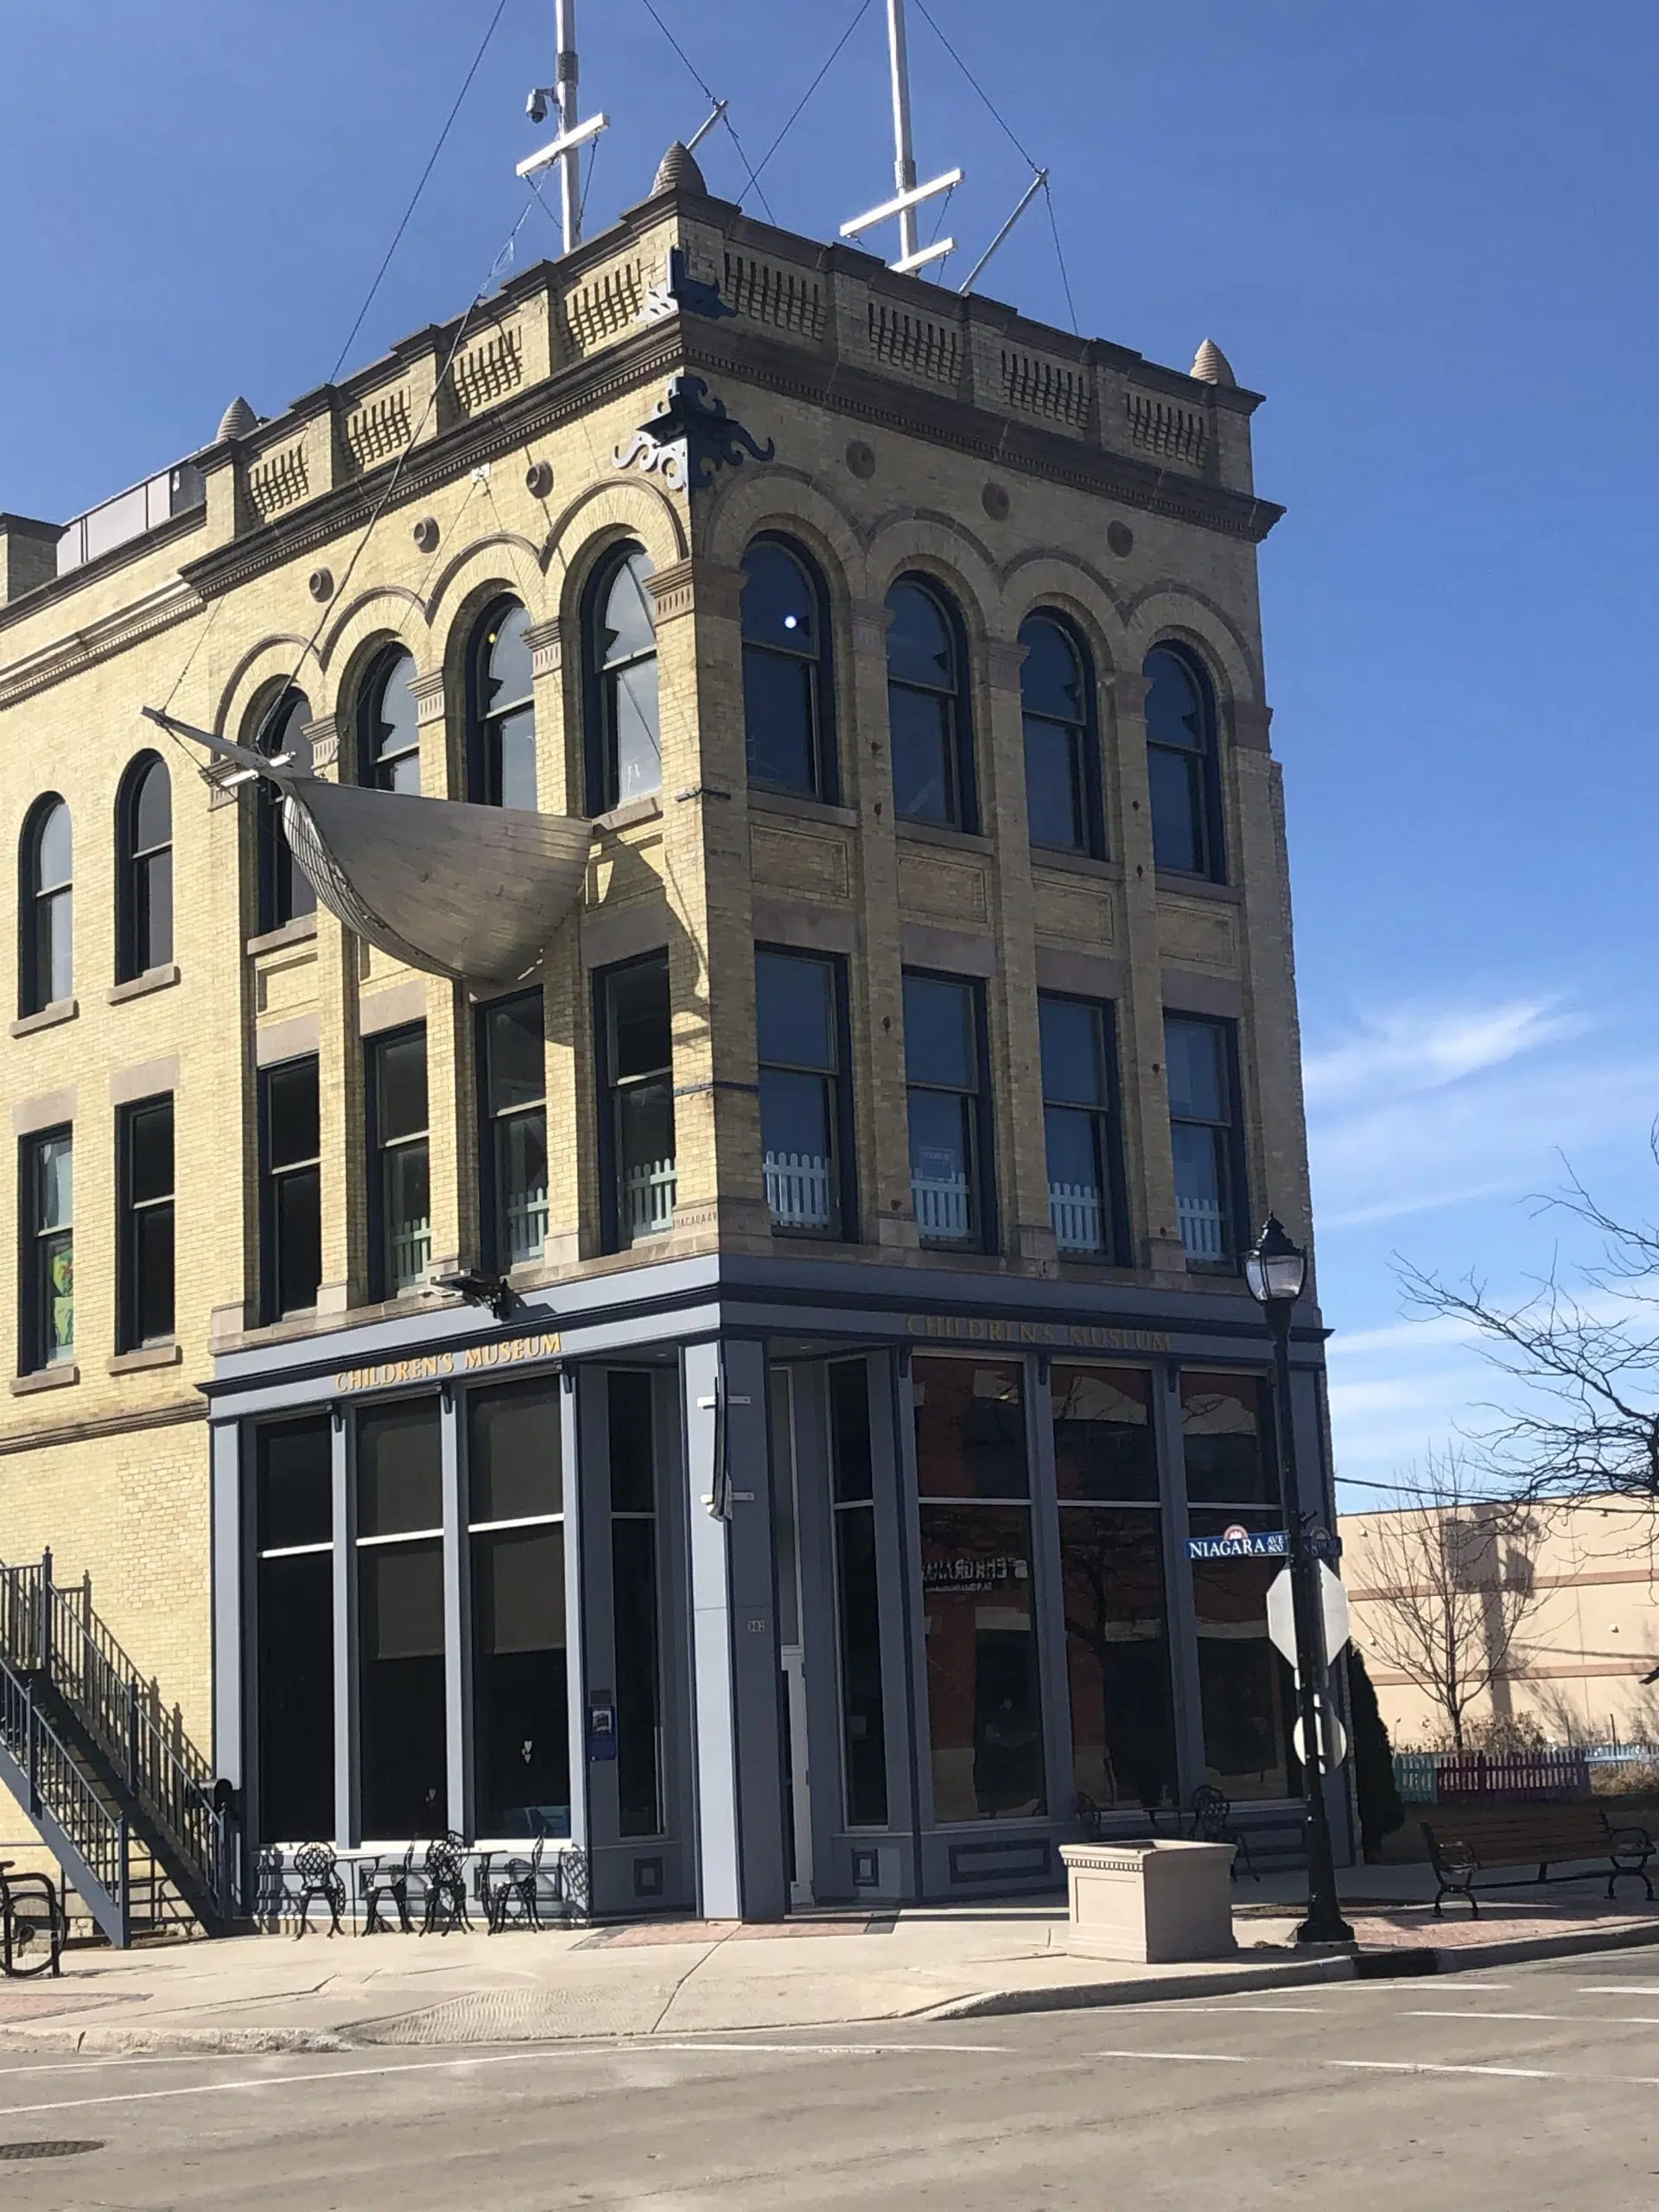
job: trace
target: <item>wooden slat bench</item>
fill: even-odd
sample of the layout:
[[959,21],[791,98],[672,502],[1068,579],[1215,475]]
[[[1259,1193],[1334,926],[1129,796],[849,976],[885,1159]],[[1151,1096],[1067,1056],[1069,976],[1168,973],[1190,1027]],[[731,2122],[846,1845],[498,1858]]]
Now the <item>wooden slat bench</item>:
[[[1476,1875],[1492,1872],[1497,1878],[1480,1887],[1516,1886],[1520,1881],[1583,1878],[1582,1873],[1550,1874],[1550,1866],[1594,1859],[1607,1868],[1607,1896],[1612,1898],[1618,1879],[1627,1875],[1642,1880],[1649,1902],[1655,1896],[1646,1866],[1654,1847],[1647,1830],[1635,1824],[1612,1826],[1603,1808],[1591,1803],[1544,1803],[1503,1807],[1440,1808],[1433,1821],[1421,1821],[1439,1885],[1433,1909],[1438,1917],[1447,1897],[1465,1898],[1477,1918]],[[1499,1870],[1535,1866],[1535,1877],[1506,1876]]]

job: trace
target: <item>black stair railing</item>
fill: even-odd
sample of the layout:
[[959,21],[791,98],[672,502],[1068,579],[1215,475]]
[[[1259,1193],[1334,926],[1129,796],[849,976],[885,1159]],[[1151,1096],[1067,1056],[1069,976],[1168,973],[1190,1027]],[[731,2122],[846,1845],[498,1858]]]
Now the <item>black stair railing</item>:
[[124,1948],[130,1940],[131,1914],[130,1839],[125,1817],[101,1797],[76,1757],[39,1709],[33,1686],[0,1656],[0,1774],[40,1831],[112,1945]]
[[125,1794],[156,1828],[164,1857],[173,1857],[214,1916],[227,1921],[234,1910],[235,1855],[232,1815],[209,1764],[184,1732],[180,1709],[166,1710],[155,1681],[147,1682],[92,1607],[90,1579],[65,1586],[54,1581],[49,1549],[38,1565],[0,1568],[0,1655],[23,1680],[48,1684]]

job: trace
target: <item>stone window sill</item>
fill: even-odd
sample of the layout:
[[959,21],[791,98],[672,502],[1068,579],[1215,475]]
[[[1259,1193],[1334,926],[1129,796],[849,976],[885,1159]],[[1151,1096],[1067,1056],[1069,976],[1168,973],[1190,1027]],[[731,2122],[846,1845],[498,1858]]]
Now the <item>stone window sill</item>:
[[140,976],[114,985],[106,995],[108,1005],[117,1006],[138,999],[177,984],[181,979],[181,970],[176,963],[169,963],[148,970]]
[[749,787],[749,810],[782,815],[856,829],[860,819],[855,808],[817,800],[809,796],[753,786]]
[[994,839],[985,834],[969,832],[951,827],[914,821],[903,817],[896,817],[893,827],[897,838],[991,855],[995,849]]
[[622,804],[591,819],[590,827],[595,835],[613,833],[661,817],[660,794],[648,793]]
[[1115,882],[1122,880],[1122,865],[1113,860],[1058,849],[1033,846],[1030,853],[1033,874],[1046,870],[1081,875]]
[[315,912],[297,917],[271,931],[247,938],[245,950],[249,957],[272,951],[315,938],[318,926]]
[[75,997],[51,1002],[35,1013],[12,1022],[10,1033],[13,1039],[24,1037],[75,1019],[79,1012],[79,1001]]
[[14,1396],[22,1396],[75,1385],[80,1379],[78,1366],[72,1363],[64,1363],[12,1378],[10,1389]]
[[112,1376],[176,1365],[181,1361],[181,1348],[175,1338],[165,1342],[147,1345],[111,1357],[106,1364],[106,1372]]
[[1156,873],[1157,890],[1236,905],[1242,904],[1243,893],[1236,887],[1198,876],[1166,869],[1158,869]]

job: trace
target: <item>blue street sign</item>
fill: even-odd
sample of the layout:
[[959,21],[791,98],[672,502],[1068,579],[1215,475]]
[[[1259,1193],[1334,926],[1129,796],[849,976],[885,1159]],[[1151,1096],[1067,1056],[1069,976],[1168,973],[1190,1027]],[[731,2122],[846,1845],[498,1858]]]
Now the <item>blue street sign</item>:
[[1190,1560],[1206,1560],[1239,1558],[1284,1558],[1287,1554],[1287,1537],[1283,1530],[1230,1533],[1220,1536],[1188,1538],[1185,1553]]

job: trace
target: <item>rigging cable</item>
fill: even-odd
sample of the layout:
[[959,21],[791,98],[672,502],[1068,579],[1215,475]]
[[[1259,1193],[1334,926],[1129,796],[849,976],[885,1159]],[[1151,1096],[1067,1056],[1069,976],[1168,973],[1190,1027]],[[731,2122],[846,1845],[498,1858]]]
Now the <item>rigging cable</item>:
[[868,11],[872,0],[862,0],[847,28],[753,173],[756,181],[767,166]]
[[[644,6],[714,109],[721,104],[668,25],[652,0],[641,0]],[[770,220],[776,224],[777,219],[730,118],[729,108],[721,116],[747,174]]]

